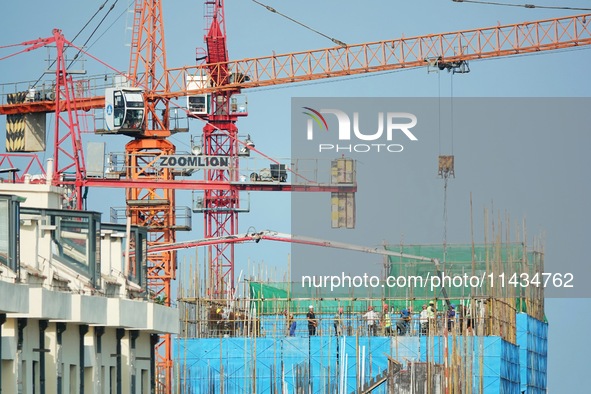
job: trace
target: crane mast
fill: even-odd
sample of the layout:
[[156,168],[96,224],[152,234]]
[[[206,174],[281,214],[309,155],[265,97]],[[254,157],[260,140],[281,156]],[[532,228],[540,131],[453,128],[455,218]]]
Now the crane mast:
[[[67,69],[66,61],[64,53],[66,42],[60,30],[53,29],[53,38],[57,53],[55,74],[56,78],[55,101],[58,108],[64,106],[65,112],[56,113],[55,124],[55,130],[54,159],[51,184],[62,184],[68,191],[66,205],[72,208],[83,209],[83,187],[86,174],[84,163],[84,155],[80,140],[80,122],[77,111],[73,110],[73,104],[75,100],[75,86],[72,75]],[[73,173],[73,176],[65,177],[66,172]]]
[[[229,158],[233,164],[231,169],[206,169],[204,173],[206,182],[218,182],[227,183],[238,178],[238,129],[236,125],[237,115],[232,114],[231,101],[234,94],[238,93],[239,89],[212,91],[210,111],[206,118],[207,122],[203,129],[203,153],[207,156],[224,156]],[[207,71],[214,84],[227,85],[230,79],[229,69],[223,65],[228,63],[224,7],[224,0],[207,1],[205,3],[206,34],[204,38],[207,52],[206,63],[222,66],[208,67]],[[238,232],[239,191],[234,187],[227,190],[204,190],[204,234],[206,238],[229,236]],[[234,287],[234,244],[218,244],[208,246],[208,293],[210,297],[219,298],[232,294]]]
[[[25,42],[19,45],[27,47],[23,52],[27,52],[49,45],[54,45],[56,50],[55,67],[55,80],[51,91],[53,107],[61,110],[56,110],[54,129],[53,160],[47,176],[49,182],[53,185],[64,187],[65,193],[63,206],[73,209],[82,209],[84,205],[84,195],[83,191],[86,173],[80,134],[80,122],[77,109],[79,105],[76,95],[77,86],[73,76],[73,72],[68,70],[65,52],[66,47],[75,45],[65,39],[60,29],[54,29],[50,37]],[[15,151],[26,150],[23,136],[18,135],[12,140],[8,137],[9,130],[13,131],[15,125],[27,121],[37,124],[37,129],[39,140],[33,150],[45,149],[45,114],[26,110],[7,114],[7,149]],[[8,95],[7,99],[8,105],[23,106],[48,92],[39,92],[34,86],[26,92],[17,92]]]
[[[169,102],[156,93],[169,91],[164,34],[164,27],[161,0],[136,0],[134,8],[134,21],[132,35],[129,74],[129,82],[133,87],[141,86],[145,96],[143,129],[138,136],[126,144],[125,151],[126,179],[146,181],[150,186],[127,187],[126,192],[126,214],[128,223],[148,227],[148,245],[157,245],[175,241],[175,189],[155,187],[159,180],[174,181],[174,174],[170,168],[154,168],[153,162],[159,155],[171,155],[175,153],[175,146],[167,139],[171,134],[169,123]],[[169,307],[171,300],[171,282],[176,278],[176,253],[166,251],[149,257],[147,261],[147,282],[153,297]],[[162,336],[156,346],[155,352],[158,370],[157,392],[171,392],[172,384],[172,339],[170,333]]]

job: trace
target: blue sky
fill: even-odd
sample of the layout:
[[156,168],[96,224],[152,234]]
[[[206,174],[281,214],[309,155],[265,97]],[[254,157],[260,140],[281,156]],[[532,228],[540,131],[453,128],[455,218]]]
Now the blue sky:
[[[437,0],[398,2],[380,0],[361,2],[330,0],[321,1],[305,0],[294,2],[267,0],[276,9],[330,36],[350,44],[386,39],[491,26],[501,24],[571,15],[577,12],[488,6]],[[552,213],[508,203],[499,206],[502,196],[482,196],[478,203],[481,208],[493,201],[498,209],[520,209],[509,212],[512,217],[527,217],[529,233],[544,233],[549,256],[556,256],[556,261],[546,261],[549,266],[559,267],[561,258],[586,264],[588,260],[584,247],[591,236],[589,208],[585,204],[591,194],[588,179],[589,158],[583,147],[589,140],[589,130],[557,130],[557,138],[566,141],[551,152],[536,152],[536,140],[515,140],[524,146],[524,161],[545,154],[558,165],[568,163],[569,167],[552,175],[561,181],[560,190],[542,174],[527,174],[533,178],[547,181],[544,198],[552,207]],[[259,149],[271,156],[282,158],[290,156],[290,105],[292,97],[353,96],[382,97],[450,97],[450,74],[428,74],[425,68],[405,71],[246,91],[249,104],[249,116],[239,122],[240,135],[250,133]],[[591,49],[581,48],[572,50],[471,62],[471,74],[455,76],[453,84],[454,97],[589,97]],[[229,54],[231,60],[334,46],[329,40],[300,27],[248,0],[229,0],[226,5]],[[579,392],[586,372],[586,359],[591,349],[585,335],[591,325],[591,314],[586,312],[591,303],[590,299],[547,299],[547,314],[550,325],[549,360],[549,387],[551,392]],[[50,36],[52,28],[60,28],[70,40],[105,0],[57,0],[52,2],[30,0],[3,4],[4,21],[0,28],[0,46]],[[203,1],[178,0],[164,4],[168,66],[175,67],[194,63],[196,47],[203,46]],[[131,14],[125,12],[129,0],[120,0],[90,42],[89,52],[119,70],[126,70],[129,63],[129,29],[132,23]],[[241,217],[240,227],[243,232],[249,227],[290,232],[290,195],[281,193],[252,193],[251,198],[251,213]],[[37,79],[46,66],[47,50],[43,49],[0,62],[1,83]],[[237,271],[246,267],[248,259],[256,263],[285,267],[289,247],[284,245],[238,246]],[[108,215],[110,204],[104,204],[107,195],[115,206],[124,206],[123,191],[97,191],[90,192],[89,207]],[[450,226],[449,242],[467,243],[470,239],[460,230],[464,222]],[[406,234],[416,243],[439,241],[421,238],[421,231],[409,221]],[[194,239],[202,236],[201,219],[195,215],[193,233],[178,235],[182,239]],[[107,141],[111,151],[123,151],[127,137],[114,137]],[[91,75],[106,72],[106,68],[89,60],[85,65]],[[188,135],[173,139],[179,150],[189,149]],[[538,5],[582,6],[579,1],[551,2],[546,0]],[[501,170],[511,174],[520,162],[509,161]],[[193,121],[190,132],[198,136],[201,125]],[[441,196],[437,194],[430,203],[439,208]],[[179,194],[179,200],[189,205],[190,196]],[[465,202],[456,209],[467,211],[466,196],[459,196]],[[75,43],[82,44],[90,32],[86,31]],[[398,242],[401,234],[395,234],[387,241]],[[478,144],[477,138],[473,150],[490,148]],[[11,49],[1,49],[0,57],[10,53]],[[458,167],[457,183],[461,182],[461,167]],[[90,24],[95,27],[103,13]],[[572,196],[569,200],[565,209],[565,195]],[[476,193],[480,187],[476,183],[472,188]],[[435,177],[424,182],[436,182]]]

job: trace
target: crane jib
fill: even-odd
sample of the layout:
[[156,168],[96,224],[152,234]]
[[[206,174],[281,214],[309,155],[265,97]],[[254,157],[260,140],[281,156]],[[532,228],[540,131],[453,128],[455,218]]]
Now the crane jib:
[[189,169],[194,169],[211,168],[220,169],[229,168],[229,157],[225,156],[200,156],[188,154],[186,155],[161,155],[156,166],[162,168]]

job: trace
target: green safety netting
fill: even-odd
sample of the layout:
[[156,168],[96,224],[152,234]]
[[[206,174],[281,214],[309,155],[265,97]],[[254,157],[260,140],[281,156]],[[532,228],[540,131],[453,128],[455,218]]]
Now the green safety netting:
[[355,299],[355,297],[336,296],[332,294],[327,297],[320,296],[315,289],[305,296],[298,292],[297,299],[290,296],[291,283],[285,282],[275,282],[271,283],[250,281],[249,284],[250,298],[255,303],[257,312],[262,314],[277,313],[288,310],[292,313],[306,313],[310,305],[312,305],[316,313],[335,313],[341,306],[346,313],[366,311],[371,304],[378,312],[383,304],[380,297],[373,299]]
[[[407,245],[387,246],[386,249],[395,252],[439,260],[439,275],[454,279],[475,277],[472,283],[457,280],[450,286],[413,286],[400,287],[394,286],[386,287],[386,298],[397,298],[401,297],[427,299],[432,298],[440,298],[444,296],[440,287],[444,287],[448,297],[456,299],[460,298],[464,299],[473,296],[517,297],[524,294],[523,287],[508,285],[514,274],[528,273],[531,277],[542,265],[542,253],[528,252],[520,242],[512,244],[466,245]],[[391,277],[411,277],[430,278],[429,285],[434,281],[433,276],[438,276],[438,271],[434,263],[421,261],[410,257],[389,256],[389,273]]]
[[[399,311],[410,306],[416,311],[420,310],[421,306],[431,300],[435,301],[439,310],[446,308],[446,301],[466,304],[466,300],[475,297],[506,297],[515,298],[517,311],[528,312],[525,299],[543,296],[540,290],[532,287],[510,286],[508,282],[514,274],[527,273],[531,276],[543,269],[543,253],[528,251],[522,243],[503,244],[497,243],[485,245],[403,245],[386,246],[387,250],[417,257],[439,260],[439,273],[434,262],[406,256],[388,256],[390,278],[402,278],[402,286],[392,285],[383,285],[385,281],[380,282],[380,286],[368,293],[350,288],[337,291],[319,287],[302,288],[300,284],[291,284],[287,282],[256,282],[252,280],[249,284],[250,298],[255,301],[258,313],[280,313],[285,310],[297,313],[306,312],[309,305],[313,305],[317,313],[334,313],[340,306],[347,312],[363,312],[371,305],[378,311],[382,310],[384,302],[392,310]],[[453,286],[431,286],[433,281],[446,276],[452,278],[477,276],[481,286],[474,287],[463,281],[461,286],[456,286],[459,282],[451,282]],[[500,287],[501,280],[506,283]],[[491,276],[495,282],[491,283]]]

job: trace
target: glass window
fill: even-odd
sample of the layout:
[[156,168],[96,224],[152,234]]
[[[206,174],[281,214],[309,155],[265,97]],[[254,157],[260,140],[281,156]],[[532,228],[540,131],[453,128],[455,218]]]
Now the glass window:
[[9,204],[7,200],[0,200],[0,263],[5,265],[9,265],[9,246],[10,242],[9,231],[9,225],[10,221],[9,214]]
[[123,121],[124,115],[124,109],[115,109],[113,115],[113,123],[114,127],[121,127]]
[[128,109],[126,115],[125,122],[123,127],[125,128],[134,129],[139,129],[142,127],[143,121],[143,109],[139,110],[134,110]]
[[19,256],[20,248],[20,218],[19,214],[20,210],[20,198],[15,196],[2,195],[0,198],[0,264],[5,265],[15,272],[18,277],[19,273],[20,258]]
[[[146,270],[145,266],[147,259],[147,228],[132,225],[130,231],[130,238],[129,242],[130,250],[133,254],[130,255],[127,279],[145,289],[146,281]],[[101,223],[102,229],[115,231],[119,233],[126,234],[126,226],[124,225],[108,223]],[[128,240],[126,236],[121,238],[122,242],[123,258],[127,245]],[[123,267],[124,261],[122,259],[121,266]]]
[[138,93],[126,92],[126,98],[128,105],[128,106],[135,107],[142,106],[142,108],[144,104],[143,101],[143,97],[141,93]]
[[189,96],[189,110],[190,112],[201,113],[205,113],[206,111],[206,98],[205,94],[200,96]]
[[72,211],[51,211],[49,214],[51,223],[57,227],[53,234],[53,258],[69,267],[89,279],[95,286],[97,282],[97,275],[100,271],[100,242],[97,242],[97,237],[100,237],[100,215],[97,221],[96,214]]
[[125,107],[123,96],[121,92],[119,91],[115,91],[114,94],[114,108],[119,108],[124,109]]

